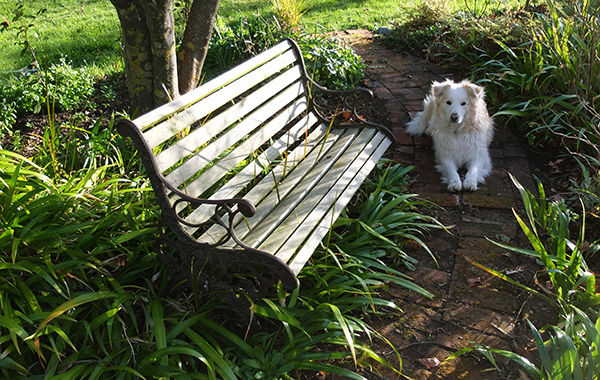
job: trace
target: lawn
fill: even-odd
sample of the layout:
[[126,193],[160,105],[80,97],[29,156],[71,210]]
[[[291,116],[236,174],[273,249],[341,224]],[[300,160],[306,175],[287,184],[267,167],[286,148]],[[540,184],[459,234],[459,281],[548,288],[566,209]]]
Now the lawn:
[[[47,10],[34,19],[28,18],[30,25],[27,35],[40,61],[52,64],[64,58],[75,66],[91,66],[98,70],[98,75],[122,70],[119,21],[115,10],[109,0],[98,0],[88,1],[66,0],[59,2],[52,0],[38,0],[34,2],[25,2],[23,9],[26,16],[35,16],[39,10]],[[304,3],[307,10],[302,19],[304,30],[309,33],[314,33],[357,28],[374,29],[380,26],[389,26],[400,21],[408,15],[413,2],[405,0],[306,0]],[[22,53],[25,34],[17,36],[15,29],[0,34],[0,44],[3,48],[0,54],[0,79],[29,65],[32,61],[31,52]],[[273,10],[270,0],[221,0],[218,15],[228,21],[259,14],[265,18],[272,18]],[[5,21],[12,25],[13,16],[18,2],[3,0],[0,4],[0,22]],[[459,9],[466,0],[454,0],[449,2],[454,9]],[[476,9],[481,6],[482,2],[470,1]]]
[[[41,0],[33,3],[29,2],[24,6],[25,15],[35,15],[41,9],[47,10],[32,21],[28,34],[31,45],[35,48],[39,60],[55,64],[62,56],[76,66],[85,65],[96,65],[107,71],[121,68],[120,27],[116,11],[109,0],[99,0],[83,2],[75,0],[67,0],[60,2],[49,0]],[[336,0],[316,1],[307,2],[308,10],[304,17],[306,28],[313,31],[325,31],[350,28],[368,28],[389,23],[401,14],[399,7],[401,2],[396,0],[358,0],[341,2]],[[0,46],[4,46],[0,54],[0,75],[5,76],[30,64],[32,60],[29,51],[22,55],[24,35],[17,37],[15,31],[0,33]],[[272,6],[269,0],[256,1],[222,0],[220,6],[219,15],[228,21],[249,15],[261,14],[265,18],[272,18]],[[11,1],[0,1],[0,20],[12,23],[13,15],[16,4]]]
[[[118,18],[115,9],[108,0],[101,0],[82,2],[73,0],[58,2],[51,0],[40,0],[25,4],[23,10],[26,16],[35,16],[42,8],[47,10],[33,19],[27,18],[31,25],[27,34],[31,45],[35,48],[36,54],[41,62],[57,63],[61,57],[72,62],[75,66],[84,65],[100,66],[109,72],[115,65],[117,70],[121,69],[121,51],[119,43],[120,34]],[[33,61],[30,52],[21,55],[23,48],[22,42],[26,39],[24,34],[17,36],[16,31],[12,30],[0,34],[0,44],[3,48],[0,54],[0,75],[5,76],[28,65]],[[0,1],[0,20],[12,23],[16,3],[11,1]]]

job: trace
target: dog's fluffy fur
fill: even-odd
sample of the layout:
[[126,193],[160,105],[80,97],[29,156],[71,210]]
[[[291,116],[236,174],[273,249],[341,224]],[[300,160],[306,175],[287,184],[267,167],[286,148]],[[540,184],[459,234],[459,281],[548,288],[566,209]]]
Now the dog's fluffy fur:
[[[449,191],[454,192],[463,189],[473,191],[477,189],[478,184],[484,182],[484,178],[490,173],[492,166],[488,149],[493,136],[493,122],[488,113],[484,97],[484,89],[466,80],[459,83],[447,80],[443,82],[433,82],[430,94],[424,99],[424,110],[420,112],[407,125],[407,132],[412,135],[425,134],[432,136],[438,172],[441,172],[442,181],[446,184]],[[462,182],[457,170],[464,167],[468,170]]]

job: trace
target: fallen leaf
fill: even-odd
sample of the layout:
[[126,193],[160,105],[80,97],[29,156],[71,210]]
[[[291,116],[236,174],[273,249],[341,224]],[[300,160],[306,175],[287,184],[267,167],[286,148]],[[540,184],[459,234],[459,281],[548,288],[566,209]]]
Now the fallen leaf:
[[419,362],[427,368],[433,368],[438,367],[441,363],[439,359],[435,357],[431,358],[422,358],[418,359]]
[[471,278],[467,279],[467,283],[470,287],[474,287],[482,284],[482,280],[481,277],[477,277],[475,278]]
[[566,158],[561,158],[554,161],[548,162],[547,166],[548,166],[552,169],[551,174],[556,174],[561,173],[560,167],[559,166],[565,159]]

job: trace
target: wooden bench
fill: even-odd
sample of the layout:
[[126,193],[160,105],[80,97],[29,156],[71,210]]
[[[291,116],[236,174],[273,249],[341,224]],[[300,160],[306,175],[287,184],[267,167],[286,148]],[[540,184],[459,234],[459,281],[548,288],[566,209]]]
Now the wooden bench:
[[[290,291],[298,285],[297,275],[378,160],[395,140],[393,134],[382,126],[363,122],[355,112],[337,112],[347,117],[342,124],[325,120],[315,106],[313,92],[326,90],[312,82],[306,71],[300,50],[294,41],[288,39],[173,101],[133,120],[119,120],[118,133],[131,138],[141,157],[161,209],[163,218],[158,240],[159,253],[167,266],[170,275],[183,281],[193,280],[196,289],[212,292],[230,289],[246,291],[251,297],[262,297],[269,286],[279,281]],[[359,89],[351,92],[331,92],[335,95],[354,95],[371,91]]]

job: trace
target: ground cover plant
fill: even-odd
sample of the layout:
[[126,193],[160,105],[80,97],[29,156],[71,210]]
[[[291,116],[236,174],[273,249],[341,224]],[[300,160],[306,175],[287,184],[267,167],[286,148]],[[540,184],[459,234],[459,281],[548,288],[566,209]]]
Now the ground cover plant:
[[[403,194],[411,168],[382,163],[354,207],[310,265],[300,275],[302,287],[291,295],[275,289],[269,298],[255,302],[255,318],[262,320],[263,332],[239,337],[213,318],[229,315],[218,298],[196,296],[180,290],[172,291],[162,265],[155,255],[152,237],[156,230],[158,211],[137,158],[127,154],[126,141],[114,132],[112,118],[105,127],[101,121],[88,133],[84,143],[74,143],[74,136],[50,133],[42,137],[50,153],[40,152],[29,158],[7,151],[0,151],[0,277],[1,299],[0,334],[3,350],[0,371],[7,378],[105,379],[164,378],[287,379],[302,370],[321,371],[362,379],[358,371],[330,364],[341,359],[351,360],[359,368],[389,364],[369,348],[372,339],[382,339],[368,325],[364,316],[384,309],[393,312],[398,307],[378,295],[390,282],[430,295],[398,270],[394,260],[385,260],[388,253],[404,262],[412,262],[399,248],[429,228],[442,228],[434,219],[419,214],[414,207],[423,203]],[[352,248],[342,248],[352,234],[363,234],[365,230],[370,238],[355,242]],[[378,246],[377,254],[369,255],[369,247]]]

